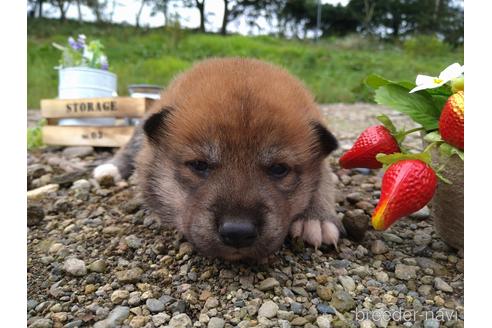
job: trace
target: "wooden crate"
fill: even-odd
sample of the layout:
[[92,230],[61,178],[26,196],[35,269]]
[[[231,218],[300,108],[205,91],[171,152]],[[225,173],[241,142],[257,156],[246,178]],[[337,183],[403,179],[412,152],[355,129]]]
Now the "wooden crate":
[[101,147],[119,147],[125,144],[131,137],[135,127],[126,125],[120,126],[60,126],[57,124],[59,119],[68,118],[93,118],[110,117],[119,119],[128,118],[141,118],[150,107],[154,100],[147,98],[117,97],[111,98],[58,99],[45,99],[41,101],[41,116],[47,119],[47,125],[44,126],[42,132],[44,143],[50,145],[57,145],[74,146],[87,145]]

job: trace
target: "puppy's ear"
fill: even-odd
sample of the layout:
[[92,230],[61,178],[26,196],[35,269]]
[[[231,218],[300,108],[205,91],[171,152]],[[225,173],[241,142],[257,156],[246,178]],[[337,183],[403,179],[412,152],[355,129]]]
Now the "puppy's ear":
[[315,135],[317,139],[318,146],[317,147],[322,155],[325,156],[329,155],[330,153],[338,148],[338,142],[334,135],[324,127],[321,123],[317,122],[312,122],[312,128]]
[[165,133],[166,125],[166,121],[172,108],[164,107],[159,111],[149,116],[145,121],[143,125],[143,129],[146,135],[151,141],[156,142],[158,141],[159,137]]

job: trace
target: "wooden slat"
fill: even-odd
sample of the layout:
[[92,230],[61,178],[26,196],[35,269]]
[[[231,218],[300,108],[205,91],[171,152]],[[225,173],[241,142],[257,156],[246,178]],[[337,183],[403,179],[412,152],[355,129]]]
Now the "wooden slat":
[[84,145],[100,147],[121,147],[130,139],[135,128],[131,126],[106,126],[102,127],[92,126],[53,126],[47,125],[42,128],[43,142],[46,144],[51,145],[80,146]]
[[154,99],[144,98],[120,97],[110,97],[108,98],[95,98],[73,99],[45,99],[41,100],[41,115],[46,118],[63,118],[86,117],[142,117],[149,108]]

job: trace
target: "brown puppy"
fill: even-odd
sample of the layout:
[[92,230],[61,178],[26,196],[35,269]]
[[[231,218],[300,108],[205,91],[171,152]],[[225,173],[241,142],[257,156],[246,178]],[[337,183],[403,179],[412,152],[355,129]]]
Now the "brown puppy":
[[323,243],[336,245],[342,227],[334,209],[334,193],[330,169],[324,158],[337,147],[337,141],[325,127],[320,112],[311,95],[301,83],[282,69],[257,60],[233,58],[205,60],[176,78],[164,93],[142,125],[143,133],[137,132],[126,146],[122,148],[111,162],[97,168],[94,173],[97,179],[109,174],[118,179],[128,177],[133,169],[133,159],[138,152],[136,163],[137,178],[147,206],[163,220],[175,226],[203,254],[233,260],[247,258],[260,259],[279,249],[289,231],[295,237],[300,237],[316,247]]

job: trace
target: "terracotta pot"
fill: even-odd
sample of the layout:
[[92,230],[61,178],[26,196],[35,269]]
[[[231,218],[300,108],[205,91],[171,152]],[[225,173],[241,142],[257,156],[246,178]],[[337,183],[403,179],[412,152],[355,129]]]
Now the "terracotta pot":
[[[437,191],[429,205],[436,232],[443,240],[447,244],[453,248],[458,249],[463,248],[464,244],[464,162],[456,155],[454,155],[447,160],[445,168],[442,172],[443,176],[453,183],[448,185],[439,179]],[[432,153],[433,161],[438,166],[446,161],[446,158],[441,157],[439,151],[433,149]]]

